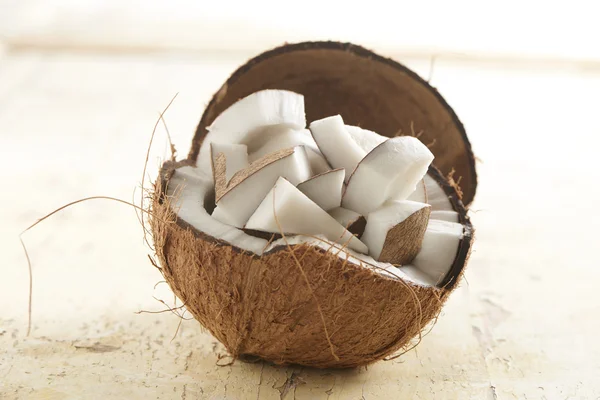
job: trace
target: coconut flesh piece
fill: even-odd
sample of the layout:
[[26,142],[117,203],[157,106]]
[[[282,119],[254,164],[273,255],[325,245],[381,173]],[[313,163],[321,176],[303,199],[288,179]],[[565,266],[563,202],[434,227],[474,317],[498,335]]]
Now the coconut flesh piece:
[[[170,202],[171,209],[176,212],[178,218],[199,231],[225,242],[230,243],[243,250],[254,254],[261,255],[283,246],[306,243],[327,250],[332,248],[343,249],[343,255],[348,257],[348,262],[358,265],[366,262],[370,266],[378,263],[369,256],[354,251],[347,246],[332,243],[321,234],[307,236],[297,235],[269,242],[265,239],[249,235],[242,230],[215,219],[208,213],[207,208],[214,188],[212,179],[196,167],[190,166],[183,166],[176,169],[170,178],[166,190],[166,197]],[[384,263],[375,270],[385,272]],[[400,275],[412,282],[411,278],[400,273]],[[395,276],[391,271],[388,276]]]
[[435,211],[431,211],[430,218],[430,219],[435,220],[439,220],[457,223],[459,222],[459,216],[457,212],[456,211],[442,210],[433,210]]
[[289,233],[314,235],[321,234],[330,240],[362,253],[368,253],[367,246],[347,230],[325,211],[285,178],[280,177],[248,221],[245,228],[276,233]]
[[[203,148],[204,150],[212,137],[219,143],[246,144],[248,147],[248,152],[250,161],[254,161],[258,157],[267,153],[272,149],[285,145],[287,140],[291,143],[296,140],[301,143],[305,143],[308,147],[313,149],[315,154],[320,155],[316,151],[326,152],[320,147],[315,149],[314,144],[306,140],[306,131],[303,130],[304,121],[303,108],[302,109],[302,118],[297,118],[286,116],[282,117],[275,123],[264,126],[257,126],[252,129],[246,129],[245,124],[240,122],[239,127],[231,133],[221,130],[220,126],[225,126],[229,127],[234,126],[228,123],[223,125],[217,124],[217,120],[211,125],[209,133],[203,142],[198,160],[198,165],[201,165],[201,159]],[[339,118],[331,118],[332,120],[339,119],[334,125],[343,127],[345,129],[338,129],[337,132],[345,133],[336,144],[334,151],[340,152],[340,143],[343,148],[345,143],[351,143],[350,148],[353,148],[352,144],[359,148],[358,154],[366,154],[382,143],[387,139],[374,132],[357,127],[347,126],[343,125],[343,121]],[[227,212],[223,212],[225,207],[222,205],[229,203],[226,201],[222,204],[218,204],[213,215],[215,218],[238,227],[242,226],[243,217],[235,221],[230,218]],[[288,103],[285,99],[288,94],[296,95],[290,92],[281,91],[283,95],[271,97],[276,101],[280,101],[283,104]],[[360,254],[356,254],[357,262],[361,262],[371,258]],[[245,118],[242,114],[236,117],[238,122]],[[443,192],[443,189],[432,179],[439,191]],[[451,206],[445,194],[442,199]],[[426,190],[424,182],[419,182],[423,190]],[[381,268],[388,263],[379,263],[375,262]],[[212,132],[219,132],[220,137],[215,137]],[[237,106],[238,110],[248,109],[248,107],[241,107]],[[237,104],[245,100],[244,99],[233,105],[230,109],[236,107]],[[289,122],[301,119],[301,123]],[[235,115],[230,113],[230,117],[234,119]],[[327,168],[321,162],[322,169]],[[325,140],[326,145],[332,141]],[[363,192],[370,193],[368,188]],[[280,138],[283,144],[278,144]],[[257,93],[248,97],[257,96]],[[306,155],[311,154],[309,149]],[[320,130],[317,123],[317,131]],[[232,203],[238,203],[235,201],[229,201]],[[298,240],[309,240],[306,238]],[[416,187],[415,192],[420,188]],[[364,216],[361,221],[364,223]],[[253,242],[249,238],[248,242]],[[234,244],[238,247],[238,242]],[[358,217],[357,221],[362,218]],[[298,237],[303,238],[300,234]],[[262,240],[257,238],[251,239]],[[239,143],[235,142],[239,139]],[[249,236],[241,233],[241,235]]]
[[379,145],[366,155],[353,172],[348,182],[342,201],[342,206],[353,210],[365,216],[375,210],[388,200],[404,200],[415,190],[416,186],[426,173],[429,166],[433,159],[433,155],[426,146],[414,137],[404,136],[389,139]]
[[226,191],[216,202],[217,207],[213,211],[213,218],[238,228],[242,228],[281,175],[296,185],[308,179],[312,174],[306,155],[306,150],[302,145],[291,149],[287,149],[272,153],[254,162],[247,168],[236,173],[229,182]]
[[408,200],[425,203],[428,203],[428,200],[427,189],[423,178],[422,180],[418,182],[415,191],[406,199]]
[[216,199],[220,198],[225,192],[228,183],[236,172],[237,172],[249,166],[248,159],[247,146],[238,144],[229,144],[211,143],[211,156],[213,176],[215,183]]
[[265,129],[262,133],[259,138],[253,141],[249,159],[252,162],[268,154],[283,149],[303,145],[306,147],[309,163],[314,174],[320,174],[332,169],[320,151],[308,129],[295,129],[285,125],[278,125]]
[[329,214],[335,219],[343,226],[360,239],[365,229],[366,223],[366,218],[359,214],[354,211],[342,207],[338,207],[329,211]]
[[365,129],[358,127],[359,126],[346,125],[346,129],[347,131],[358,146],[368,153],[380,144],[387,140],[388,138],[378,134],[378,133]]
[[238,101],[221,113],[207,129],[208,133],[204,139],[197,160],[197,165],[201,171],[208,171],[210,167],[210,143],[247,144],[251,153],[252,143],[259,139],[264,132],[271,127],[278,126],[301,130],[305,128],[306,124],[304,106],[304,95],[285,90],[263,90],[254,93]]
[[235,173],[247,167],[249,164],[248,154],[246,145],[238,144],[231,144],[211,143],[211,158],[213,165],[213,176],[215,173],[215,162],[219,154],[224,154],[226,161],[226,175],[225,173],[226,183],[229,182]]
[[305,181],[297,185],[298,189],[325,211],[328,211],[337,207],[340,207],[342,198],[343,184],[345,173],[344,169],[335,169],[316,175]]
[[456,257],[460,242],[464,234],[464,229],[463,224],[438,220],[430,220],[423,238],[421,249],[411,264],[431,278],[435,284],[440,283],[445,277],[449,269]]
[[[432,211],[439,210],[443,210],[454,211],[452,205],[445,192],[435,180],[427,174],[422,181],[418,183],[415,190],[407,199],[409,200],[428,203],[432,206]],[[369,152],[388,139],[375,132],[346,124],[346,128],[353,140],[364,150]]]
[[379,261],[402,265],[407,264],[415,258],[420,249],[429,218],[430,208],[428,204],[405,200],[388,202],[382,207],[373,212],[368,214],[366,227],[361,239],[369,247],[369,255]]
[[425,176],[423,180],[425,185],[427,196],[427,201],[432,207],[432,211],[444,210],[449,211],[455,211],[445,191],[433,178],[429,176]]
[[346,183],[350,176],[359,163],[367,153],[352,139],[340,115],[336,115],[312,122],[309,126],[309,130],[322,153],[333,168],[344,168],[346,172],[345,176]]

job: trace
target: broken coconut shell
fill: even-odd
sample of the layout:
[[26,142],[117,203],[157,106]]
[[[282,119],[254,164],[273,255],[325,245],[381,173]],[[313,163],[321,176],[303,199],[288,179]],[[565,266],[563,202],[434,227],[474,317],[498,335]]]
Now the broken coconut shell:
[[151,226],[156,251],[165,279],[190,313],[223,344],[234,358],[257,357],[279,364],[296,364],[321,368],[362,366],[382,359],[415,343],[413,339],[438,315],[444,303],[460,278],[469,256],[473,238],[471,225],[465,208],[455,188],[436,167],[431,166],[428,173],[443,189],[464,227],[464,234],[449,272],[436,286],[424,285],[381,272],[374,268],[349,262],[344,254],[307,243],[276,247],[259,256],[201,232],[177,216],[173,198],[167,196],[167,184],[177,168],[194,165],[208,125],[226,108],[241,97],[263,88],[283,88],[303,93],[307,98],[307,119],[314,120],[341,112],[345,120],[392,137],[401,127],[406,133],[412,120],[417,128],[425,129],[424,140],[437,139],[436,160],[447,174],[453,167],[461,177],[465,198],[469,203],[475,193],[476,179],[472,154],[462,126],[450,108],[436,91],[405,67],[354,45],[328,42],[286,45],[261,55],[236,71],[213,98],[201,120],[187,160],[165,163],[155,183],[151,209]]
[[464,128],[458,117],[439,92],[413,71],[393,60],[351,43],[327,42],[305,42],[281,46],[261,54],[237,69],[215,94],[203,114],[197,129],[188,158],[195,160],[207,130],[217,116],[238,100],[262,89],[284,89],[303,94],[305,98],[306,121],[313,121],[334,115],[340,114],[346,124],[359,126],[384,136],[409,135],[423,131],[419,137],[423,143],[428,144],[435,157],[434,163],[446,177],[454,169],[454,179],[460,179],[464,205],[470,205],[475,195],[477,182],[474,156]]

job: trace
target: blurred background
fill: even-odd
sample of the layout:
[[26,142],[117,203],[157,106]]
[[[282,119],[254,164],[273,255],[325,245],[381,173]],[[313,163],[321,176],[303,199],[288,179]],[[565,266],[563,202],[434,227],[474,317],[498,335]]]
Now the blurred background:
[[[0,398],[70,398],[89,389],[100,395],[168,398],[186,393],[201,398],[244,398],[247,389],[257,397],[288,396],[290,377],[301,376],[304,383],[296,387],[298,397],[379,398],[391,393],[435,399],[435,393],[456,393],[456,398],[596,398],[600,390],[596,378],[600,373],[600,301],[595,294],[600,275],[597,230],[600,226],[597,150],[600,145],[600,45],[599,5],[591,1],[551,2],[394,2],[372,1],[356,4],[306,0],[301,2],[111,1],[68,1],[0,0],[0,176],[4,184],[0,204]],[[173,314],[133,314],[140,310],[164,310],[155,297],[173,305],[173,296],[148,260],[141,228],[132,208],[109,201],[91,201],[63,211],[24,235],[34,268],[33,335],[26,339],[28,284],[26,260],[18,239],[19,233],[38,218],[64,204],[86,196],[105,195],[140,203],[142,174],[150,136],[159,111],[178,93],[165,118],[180,156],[185,156],[205,104],[231,73],[249,58],[282,43],[307,40],[352,41],[406,64],[437,88],[462,119],[478,159],[479,187],[471,212],[478,237],[465,280],[451,299],[436,326],[419,347],[395,362],[379,363],[360,373],[334,373],[242,364],[216,368],[220,346],[193,321],[182,321]],[[152,181],[168,150],[165,128],[160,126],[151,149],[145,186]]]

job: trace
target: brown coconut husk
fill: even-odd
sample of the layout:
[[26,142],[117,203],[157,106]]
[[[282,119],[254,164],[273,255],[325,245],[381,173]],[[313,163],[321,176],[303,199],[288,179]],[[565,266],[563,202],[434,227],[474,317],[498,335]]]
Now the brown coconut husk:
[[[191,163],[186,161],[178,163],[166,162],[155,186],[151,214],[151,225],[156,249],[164,277],[191,314],[223,344],[234,358],[257,357],[279,364],[297,364],[321,368],[362,366],[384,358],[406,347],[440,311],[443,304],[462,273],[472,241],[471,228],[465,209],[450,185],[444,186],[467,228],[451,272],[455,275],[446,277],[442,287],[422,286],[384,275],[365,265],[359,266],[347,262],[345,255],[337,250],[326,250],[306,244],[283,246],[261,256],[249,253],[198,231],[177,217],[165,195],[168,181],[175,168]],[[432,177],[443,179],[441,174],[432,167]]]
[[434,164],[446,175],[455,170],[455,179],[461,179],[461,188],[464,192],[463,201],[468,207],[475,196],[477,181],[474,156],[464,128],[458,117],[437,90],[411,70],[391,59],[383,57],[364,48],[350,43],[328,42],[307,42],[285,45],[261,54],[237,69],[215,94],[203,114],[196,131],[188,158],[195,160],[204,137],[207,133],[206,129],[219,114],[238,100],[257,91],[265,89],[284,89],[304,94],[307,120],[312,121],[337,114],[341,114],[346,124],[356,125],[388,137],[420,131],[419,140],[429,145],[435,156]]
[[[196,133],[188,159],[180,162],[166,161],[155,184],[150,216],[155,248],[165,279],[193,316],[223,344],[234,358],[261,358],[279,364],[296,364],[319,368],[364,366],[410,347],[428,323],[436,317],[464,271],[473,240],[472,229],[466,210],[456,190],[444,177],[453,167],[461,177],[465,198],[469,203],[475,194],[476,178],[472,153],[462,125],[438,92],[408,69],[358,46],[331,42],[319,42],[284,46],[258,56],[236,71],[216,94],[204,113]],[[444,189],[465,228],[465,233],[450,271],[438,286],[423,286],[379,273],[373,266],[349,264],[345,252],[338,249],[327,250],[307,244],[282,246],[259,256],[201,232],[177,217],[165,190],[175,169],[185,165],[194,165],[208,126],[217,115],[237,100],[258,90],[268,88],[289,89],[305,95],[308,121],[340,113],[347,123],[361,126],[391,137],[413,121],[437,142],[437,148],[432,148],[442,172],[432,166],[428,172]]]

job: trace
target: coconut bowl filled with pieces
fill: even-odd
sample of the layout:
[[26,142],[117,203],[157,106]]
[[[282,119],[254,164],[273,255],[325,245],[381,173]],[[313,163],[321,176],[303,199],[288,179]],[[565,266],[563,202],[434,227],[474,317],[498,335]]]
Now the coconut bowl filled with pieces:
[[476,186],[474,158],[462,124],[437,91],[404,66],[357,46],[331,42],[315,42],[283,46],[259,55],[238,69],[214,96],[201,118],[188,158],[182,161],[165,161],[154,188],[151,225],[155,247],[166,280],[191,313],[235,358],[256,357],[279,364],[296,364],[314,367],[354,367],[368,364],[407,348],[439,311],[462,276],[473,240],[473,231],[465,206],[472,202]]

